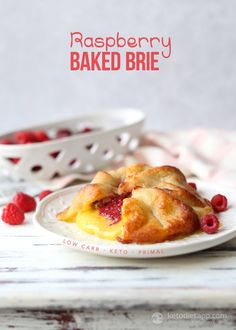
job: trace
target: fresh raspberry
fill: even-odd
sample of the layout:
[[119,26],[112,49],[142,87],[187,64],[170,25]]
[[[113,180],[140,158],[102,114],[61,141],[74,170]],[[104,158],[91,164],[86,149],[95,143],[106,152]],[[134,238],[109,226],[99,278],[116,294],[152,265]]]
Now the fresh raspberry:
[[224,195],[218,194],[214,196],[211,200],[211,204],[215,212],[221,212],[226,210],[227,208],[228,203],[227,199]]
[[37,130],[39,131],[34,131],[34,135],[38,143],[39,142],[43,142],[48,141],[50,140],[47,134],[44,130]]
[[190,186],[195,190],[197,190],[197,186],[196,183],[192,182],[188,182],[189,187]]
[[62,138],[70,136],[73,134],[72,131],[66,128],[62,128],[58,130],[56,134],[56,138]]
[[16,194],[13,199],[12,202],[13,203],[18,207],[24,212],[31,212],[35,210],[36,208],[36,202],[34,198],[33,197],[21,192],[20,192]]
[[0,144],[10,145],[14,143],[9,139],[2,139],[1,141],[0,139]]
[[121,219],[121,209],[123,204],[123,200],[129,196],[129,194],[123,194],[121,195],[114,195],[107,198],[105,198],[97,203],[97,205],[100,215],[112,221],[112,224],[114,224],[120,221]]
[[22,210],[19,207],[12,203],[8,203],[3,209],[1,217],[2,221],[3,221],[8,224],[13,225],[19,225],[23,223],[24,221],[24,214]]
[[46,190],[42,191],[39,195],[39,199],[40,201],[53,192],[54,191],[49,190]]
[[202,230],[208,234],[213,234],[217,232],[219,228],[220,223],[217,217],[213,214],[210,214],[203,216],[200,221],[201,227]]
[[19,144],[24,144],[33,143],[37,142],[37,140],[34,134],[34,132],[30,131],[20,131],[22,132],[17,132],[15,135],[16,142]]
[[93,131],[94,130],[90,127],[84,127],[81,131],[80,133],[88,133]]

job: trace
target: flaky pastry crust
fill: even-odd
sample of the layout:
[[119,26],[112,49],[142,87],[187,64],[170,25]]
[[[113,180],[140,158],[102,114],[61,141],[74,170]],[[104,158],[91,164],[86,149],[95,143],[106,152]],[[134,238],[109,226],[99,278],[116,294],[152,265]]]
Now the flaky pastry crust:
[[156,243],[174,239],[178,237],[189,235],[199,229],[200,225],[199,220],[202,216],[213,212],[212,208],[209,202],[203,198],[188,184],[184,175],[179,169],[171,166],[152,167],[142,164],[138,164],[127,167],[123,167],[117,170],[107,172],[103,171],[99,171],[95,176],[91,183],[83,187],[77,194],[69,208],[58,214],[58,219],[66,221],[73,221],[81,210],[95,207],[96,203],[108,197],[124,194],[128,196],[123,201],[121,212],[122,230],[117,240],[126,243]]

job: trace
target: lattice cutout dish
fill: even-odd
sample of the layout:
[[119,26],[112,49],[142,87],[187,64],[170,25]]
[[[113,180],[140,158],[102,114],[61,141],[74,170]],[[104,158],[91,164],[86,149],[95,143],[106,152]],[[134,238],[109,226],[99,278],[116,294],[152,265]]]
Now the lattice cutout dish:
[[[47,131],[49,135],[53,135],[54,131],[57,129],[66,127],[73,131],[77,131],[88,126],[94,129],[90,132],[85,134],[75,134],[68,137],[37,143],[23,144],[0,145],[0,163],[1,173],[7,174],[16,179],[24,179],[33,181],[42,180],[47,180],[59,175],[65,175],[71,173],[91,173],[107,166],[113,162],[120,161],[127,152],[135,150],[139,144],[139,140],[145,116],[141,111],[133,109],[126,109],[112,110],[103,112],[85,115],[65,121],[61,121],[39,126],[24,128],[24,130],[37,130],[42,129]],[[10,132],[7,134],[0,136],[0,139],[10,139],[16,132]],[[15,164],[11,159],[19,159]]]

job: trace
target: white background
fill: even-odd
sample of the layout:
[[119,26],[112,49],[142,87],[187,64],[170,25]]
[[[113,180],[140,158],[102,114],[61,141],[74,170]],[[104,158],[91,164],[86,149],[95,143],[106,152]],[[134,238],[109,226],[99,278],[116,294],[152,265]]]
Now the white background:
[[[236,45],[236,0],[202,0],[196,1],[182,0],[150,1],[125,0],[121,1],[107,0],[103,1],[87,0],[37,0],[0,0],[0,132],[6,131],[19,127],[62,118],[77,114],[100,109],[128,106],[142,108],[148,115],[147,127],[161,130],[202,126],[210,126],[234,129],[236,120],[236,67],[235,63]],[[118,31],[125,36],[153,36],[158,35],[171,36],[173,45],[172,57],[161,65],[161,72],[69,72],[69,35],[70,31],[80,31],[89,36],[112,35]]]

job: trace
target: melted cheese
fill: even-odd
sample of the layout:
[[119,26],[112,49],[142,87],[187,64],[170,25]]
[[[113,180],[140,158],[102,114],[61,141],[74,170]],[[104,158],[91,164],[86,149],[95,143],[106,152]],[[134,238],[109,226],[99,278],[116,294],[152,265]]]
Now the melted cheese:
[[100,216],[98,210],[94,209],[90,209],[84,210],[79,212],[76,217],[76,223],[79,229],[80,229],[88,233],[107,240],[116,240],[117,236],[122,236],[122,220],[115,224],[111,224],[110,220]]

